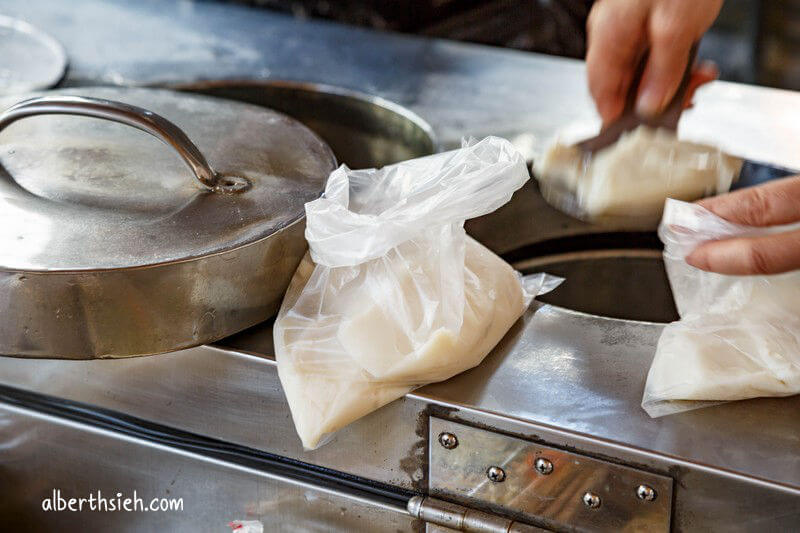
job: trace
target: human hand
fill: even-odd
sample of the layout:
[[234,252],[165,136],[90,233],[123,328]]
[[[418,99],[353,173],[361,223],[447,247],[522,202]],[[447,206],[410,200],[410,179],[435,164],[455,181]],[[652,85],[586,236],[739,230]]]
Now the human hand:
[[[687,263],[702,270],[733,275],[774,274],[800,269],[800,229],[792,231],[752,237],[739,237],[707,242],[697,247],[686,259]],[[800,174],[765,184],[702,200],[697,203],[728,221],[749,226],[769,226],[800,222]]]
[[[588,49],[586,59],[589,88],[605,126],[622,113],[633,76],[643,55],[649,51],[647,62],[638,90],[636,109],[641,116],[657,115],[670,103],[682,79],[691,47],[713,23],[722,5],[722,0],[598,0],[593,6],[587,23]],[[684,105],[688,107],[695,88],[718,77],[716,67],[711,64],[702,64],[694,69]]]

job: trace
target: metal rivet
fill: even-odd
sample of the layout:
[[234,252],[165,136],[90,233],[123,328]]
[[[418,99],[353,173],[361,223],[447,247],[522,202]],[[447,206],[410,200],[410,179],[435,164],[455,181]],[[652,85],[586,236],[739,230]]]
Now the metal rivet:
[[496,466],[492,466],[488,468],[486,473],[489,480],[493,482],[499,483],[504,481],[506,477],[506,472],[501,468]]
[[591,509],[596,509],[600,507],[601,503],[601,499],[598,495],[594,493],[589,491],[584,494],[582,498],[583,503],[587,507]]
[[217,177],[217,183],[214,187],[214,190],[219,192],[234,193],[243,192],[251,188],[252,182],[248,179],[242,176],[229,175],[223,176],[221,175]]
[[444,448],[449,449],[455,449],[458,445],[458,439],[454,434],[446,432],[442,432],[438,438],[439,442]]
[[536,459],[534,466],[535,470],[540,474],[545,475],[549,475],[553,470],[553,465],[551,461],[545,458],[540,457]]
[[652,501],[656,499],[657,495],[656,491],[651,487],[647,485],[642,484],[637,487],[636,492],[637,496],[640,500],[647,501]]

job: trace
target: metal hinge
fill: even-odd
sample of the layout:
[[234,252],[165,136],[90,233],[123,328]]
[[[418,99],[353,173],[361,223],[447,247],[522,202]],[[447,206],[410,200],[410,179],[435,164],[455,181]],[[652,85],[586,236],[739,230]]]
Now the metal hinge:
[[[550,529],[606,532],[633,531],[666,532],[670,530],[673,480],[669,477],[566,450],[442,419],[431,417],[429,448],[429,495],[479,508],[486,508]],[[481,529],[473,531],[506,531],[502,529]]]
[[494,515],[433,498],[421,496],[415,496],[408,502],[408,512],[415,518],[423,520],[427,523],[445,527],[457,531],[476,533],[540,533],[546,531],[542,529]]

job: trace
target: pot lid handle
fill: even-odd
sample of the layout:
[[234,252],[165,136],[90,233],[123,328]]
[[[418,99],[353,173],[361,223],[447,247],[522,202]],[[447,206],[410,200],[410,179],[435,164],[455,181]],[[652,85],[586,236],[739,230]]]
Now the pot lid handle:
[[174,149],[191,169],[195,177],[203,187],[209,190],[221,192],[239,192],[249,188],[250,182],[246,178],[238,176],[221,176],[214,171],[198,148],[177,125],[163,117],[144,108],[106,99],[72,96],[45,96],[24,100],[6,109],[0,116],[0,132],[15,121],[35,115],[56,114],[76,115],[103,119],[131,126],[154,136]]

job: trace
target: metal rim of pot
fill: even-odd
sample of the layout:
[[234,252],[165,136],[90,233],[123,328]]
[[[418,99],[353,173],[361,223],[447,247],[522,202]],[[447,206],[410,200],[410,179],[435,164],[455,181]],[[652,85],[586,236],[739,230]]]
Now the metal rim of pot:
[[379,96],[347,88],[321,83],[283,79],[260,79],[231,78],[229,79],[202,79],[191,82],[168,84],[166,88],[181,91],[190,91],[208,89],[232,87],[249,87],[255,89],[262,87],[274,87],[289,90],[301,90],[310,93],[328,94],[360,101],[383,108],[404,118],[417,127],[431,140],[431,153],[439,152],[442,148],[439,140],[431,125],[418,114],[403,106]]
[[[20,58],[25,58],[25,63],[15,65],[22,70],[22,84],[14,87],[14,92],[25,92],[48,88],[57,85],[63,78],[66,73],[68,62],[66,51],[62,45],[52,36],[26,21],[0,14],[0,30],[5,30],[11,38],[24,39],[27,44],[21,45],[26,47],[26,53],[19,54]],[[36,64],[30,65],[29,55],[37,52],[46,54]],[[7,91],[0,84],[0,95]]]

